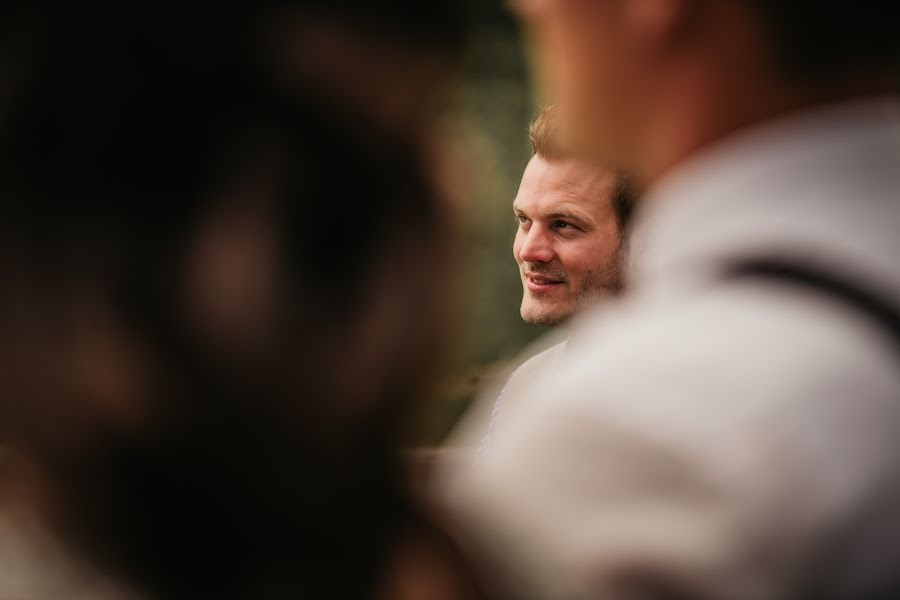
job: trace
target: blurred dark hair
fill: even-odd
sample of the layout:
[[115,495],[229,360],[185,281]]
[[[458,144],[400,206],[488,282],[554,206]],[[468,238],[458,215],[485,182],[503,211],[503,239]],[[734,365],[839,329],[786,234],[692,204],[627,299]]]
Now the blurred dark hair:
[[640,193],[639,187],[630,173],[620,171],[618,174],[617,183],[612,200],[620,231],[627,231],[631,225],[632,217],[635,205]]
[[836,0],[750,0],[759,10],[771,32],[774,44],[789,74],[811,83],[826,83],[852,76],[872,76],[887,77],[896,82],[900,72],[900,9],[896,0],[858,0],[851,2]]
[[[323,16],[440,57],[449,68],[460,54],[463,27],[454,1],[372,3],[367,0],[184,2],[4,2],[0,12],[0,236],[0,398],[0,439],[25,453],[41,477],[52,524],[73,549],[162,598],[261,597],[361,598],[372,594],[387,549],[399,531],[417,517],[398,478],[394,456],[414,399],[429,379],[440,338],[438,311],[443,234],[440,204],[421,141],[359,109],[330,102],[334,93],[315,83],[284,79],[268,31],[272,20],[316,24]],[[234,213],[240,226],[258,221],[272,247],[273,295],[265,298],[263,318],[249,337],[203,328],[190,308],[191,257],[203,228]],[[255,296],[257,290],[237,286],[237,295]],[[384,279],[403,289],[384,291]]]

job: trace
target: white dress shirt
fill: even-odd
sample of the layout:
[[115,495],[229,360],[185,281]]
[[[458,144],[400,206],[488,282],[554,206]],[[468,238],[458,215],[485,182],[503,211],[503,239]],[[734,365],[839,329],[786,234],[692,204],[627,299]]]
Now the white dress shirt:
[[727,264],[762,255],[798,262],[865,286],[900,310],[900,105],[896,98],[879,98],[806,111],[741,132],[698,154],[659,181],[642,201],[632,252],[629,295],[616,306],[607,305],[578,325],[583,342],[569,352],[563,372],[505,403],[504,432],[480,458],[447,475],[447,498],[508,593],[522,598],[689,598],[750,600],[800,598],[858,599],[887,585],[900,571],[900,348],[873,319],[829,295],[777,282],[728,279],[720,275]]
[[478,452],[482,453],[490,447],[496,434],[498,423],[502,418],[505,401],[508,397],[516,397],[526,393],[532,384],[539,382],[545,378],[549,379],[562,364],[567,342],[563,341],[533,356],[524,362],[510,374],[501,390],[493,401],[486,433],[482,437],[478,447]]

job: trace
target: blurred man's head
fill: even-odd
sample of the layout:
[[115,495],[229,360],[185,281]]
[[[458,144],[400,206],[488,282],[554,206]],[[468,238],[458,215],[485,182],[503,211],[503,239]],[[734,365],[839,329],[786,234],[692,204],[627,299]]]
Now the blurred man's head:
[[376,596],[401,532],[413,518],[396,454],[437,364],[444,330],[446,201],[436,180],[432,137],[464,43],[464,20],[456,0],[390,2],[388,7],[365,0],[286,0],[213,3],[162,0],[120,3],[7,0],[0,11],[3,100],[0,105],[0,427],[0,487],[37,510],[73,556],[149,598],[360,598]]
[[523,285],[522,318],[531,324],[554,325],[564,322],[578,311],[620,288],[623,244],[623,227],[631,208],[633,193],[623,177],[614,171],[567,156],[556,141],[556,111],[551,108],[543,111],[531,125],[532,157],[526,168],[513,207],[518,228],[514,244],[514,255],[519,267]]
[[516,8],[530,26],[538,49],[539,69],[555,100],[567,105],[564,136],[581,149],[639,171],[638,175],[652,179],[693,151],[739,128],[805,105],[894,89],[900,44],[895,0],[862,0],[850,3],[833,0],[735,0],[730,2],[618,0],[518,0]]

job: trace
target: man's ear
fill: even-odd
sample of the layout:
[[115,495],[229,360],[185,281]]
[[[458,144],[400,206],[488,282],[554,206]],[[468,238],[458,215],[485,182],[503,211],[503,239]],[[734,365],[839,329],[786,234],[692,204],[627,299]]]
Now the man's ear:
[[695,27],[702,15],[706,0],[619,0],[622,5],[622,23],[628,30],[629,37],[640,51],[651,53],[670,50],[681,43],[685,36]]

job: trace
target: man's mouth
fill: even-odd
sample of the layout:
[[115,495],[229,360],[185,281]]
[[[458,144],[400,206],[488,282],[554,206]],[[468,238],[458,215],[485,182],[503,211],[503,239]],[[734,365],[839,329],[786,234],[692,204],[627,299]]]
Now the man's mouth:
[[551,277],[532,273],[525,273],[525,279],[526,287],[533,292],[542,293],[551,291],[557,289],[565,284],[565,280],[560,278]]

